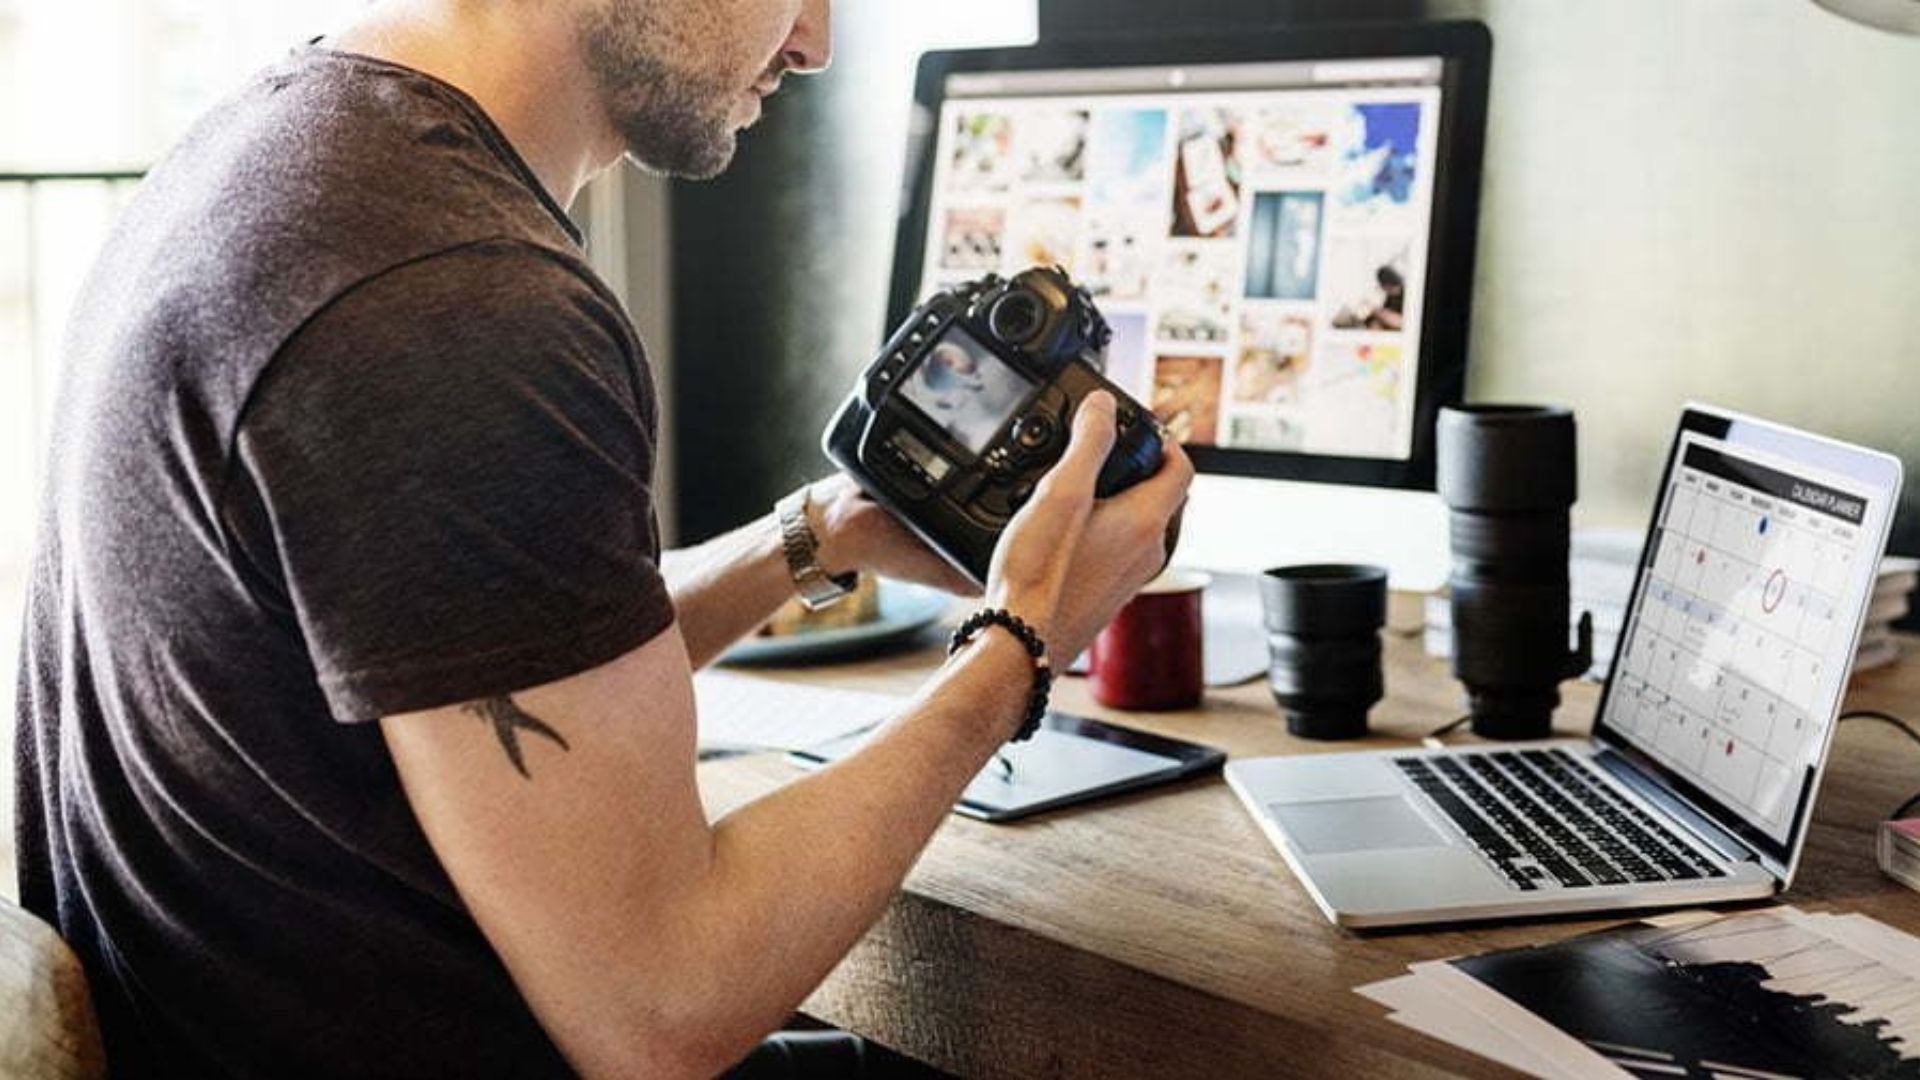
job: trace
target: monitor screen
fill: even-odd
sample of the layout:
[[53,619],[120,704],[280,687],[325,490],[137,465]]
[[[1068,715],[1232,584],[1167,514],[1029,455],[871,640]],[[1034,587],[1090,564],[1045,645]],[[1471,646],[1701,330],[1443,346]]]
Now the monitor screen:
[[1414,457],[1430,450],[1431,413],[1442,395],[1422,394],[1422,363],[1431,353],[1435,235],[1444,172],[1443,133],[1450,58],[1436,55],[1343,55],[1336,58],[1100,65],[1082,56],[1070,65],[967,65],[941,72],[916,265],[917,297],[991,271],[1009,275],[1033,265],[1061,265],[1091,291],[1115,332],[1106,362],[1108,378],[1151,407],[1201,463],[1258,475],[1299,475],[1265,462],[1348,459],[1400,468],[1380,475],[1407,480]]

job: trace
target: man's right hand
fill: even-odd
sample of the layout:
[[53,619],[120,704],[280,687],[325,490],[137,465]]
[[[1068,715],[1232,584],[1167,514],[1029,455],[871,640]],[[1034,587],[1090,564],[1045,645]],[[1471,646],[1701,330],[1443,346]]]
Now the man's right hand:
[[1116,439],[1114,398],[1098,391],[1084,400],[1075,416],[1071,441],[1063,458],[1040,482],[1032,499],[1010,523],[995,552],[986,588],[987,605],[1006,608],[1033,626],[1048,643],[1055,666],[1063,670],[1137,591],[1163,569],[1171,554],[1165,547],[1171,524],[1184,505],[1194,473],[1192,463],[1178,443],[1167,442],[1161,467],[1154,476],[1108,499],[1095,499],[1096,481]]

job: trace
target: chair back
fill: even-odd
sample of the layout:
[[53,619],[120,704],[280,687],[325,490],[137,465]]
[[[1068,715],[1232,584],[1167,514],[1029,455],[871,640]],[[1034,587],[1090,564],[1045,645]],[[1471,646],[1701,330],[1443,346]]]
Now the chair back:
[[82,964],[53,929],[18,906],[0,898],[0,1077],[30,1080],[94,1080],[107,1076],[105,1055]]

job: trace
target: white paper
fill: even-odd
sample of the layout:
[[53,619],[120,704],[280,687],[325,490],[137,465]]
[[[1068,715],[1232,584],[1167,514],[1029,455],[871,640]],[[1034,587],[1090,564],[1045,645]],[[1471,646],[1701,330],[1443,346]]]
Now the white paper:
[[1572,1080],[1620,1080],[1631,1076],[1590,1047],[1446,961],[1413,965],[1412,972],[1431,982],[1434,987],[1520,1043],[1531,1054],[1552,1063],[1541,1075]]
[[1809,914],[1794,908],[1776,909],[1776,913],[1799,923],[1829,939],[1898,970],[1910,978],[1920,981],[1920,939],[1861,914]]
[[1357,988],[1359,993],[1391,1009],[1389,1019],[1411,1029],[1530,1075],[1545,1075],[1553,1063],[1538,1056],[1524,1044],[1460,1004],[1430,980],[1411,974]]
[[698,745],[703,755],[739,751],[804,749],[869,728],[897,714],[908,699],[898,696],[814,685],[804,685],[751,675],[728,672],[700,672],[694,679],[698,720]]

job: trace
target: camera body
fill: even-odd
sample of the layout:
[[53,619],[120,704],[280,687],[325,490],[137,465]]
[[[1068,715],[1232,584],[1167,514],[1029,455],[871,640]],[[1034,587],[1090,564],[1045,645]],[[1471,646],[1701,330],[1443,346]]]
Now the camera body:
[[999,535],[1067,448],[1074,414],[1082,400],[1098,389],[1112,393],[1117,405],[1117,441],[1099,476],[1096,493],[1104,498],[1155,474],[1162,460],[1162,435],[1152,413],[1101,374],[1111,331],[1087,294],[1058,269],[1030,269],[1008,281],[992,275],[934,295],[914,311],[868,367],[823,434],[825,453],[869,494],[972,580],[983,585]]

